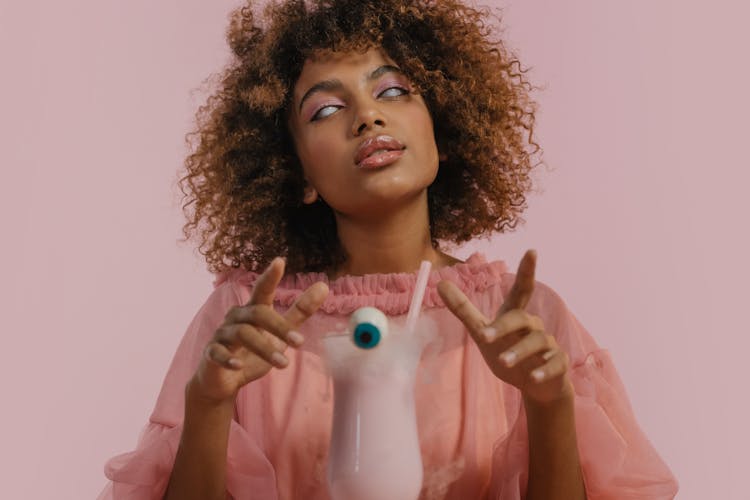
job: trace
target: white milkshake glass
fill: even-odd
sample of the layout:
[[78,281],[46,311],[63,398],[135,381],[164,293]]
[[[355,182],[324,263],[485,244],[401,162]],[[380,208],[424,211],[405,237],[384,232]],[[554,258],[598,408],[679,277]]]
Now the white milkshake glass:
[[332,500],[417,500],[421,489],[423,471],[416,419],[414,393],[417,366],[428,337],[424,332],[434,332],[434,323],[421,316],[415,329],[409,332],[390,321],[390,333],[374,349],[359,349],[348,335],[336,335],[322,338],[324,356],[333,379],[334,393],[334,406],[327,476]]

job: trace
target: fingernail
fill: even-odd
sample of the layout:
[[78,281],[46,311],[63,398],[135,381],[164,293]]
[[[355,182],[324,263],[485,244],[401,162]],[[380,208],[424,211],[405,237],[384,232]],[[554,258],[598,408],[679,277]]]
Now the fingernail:
[[289,330],[287,337],[290,342],[294,345],[297,346],[301,345],[304,341],[305,340],[303,336],[299,332],[292,330],[290,332]]
[[271,356],[271,360],[274,364],[279,366],[284,367],[288,364],[288,362],[287,358],[280,353],[278,352],[274,352]]
[[510,366],[515,360],[517,356],[515,352],[511,351],[507,351],[500,356],[502,361],[508,366]]
[[536,369],[538,370],[534,370],[531,374],[532,378],[536,381],[541,381],[544,377],[544,372],[540,369]]
[[487,327],[482,330],[483,337],[486,342],[490,342],[495,339],[496,333],[497,333],[495,328],[491,327]]

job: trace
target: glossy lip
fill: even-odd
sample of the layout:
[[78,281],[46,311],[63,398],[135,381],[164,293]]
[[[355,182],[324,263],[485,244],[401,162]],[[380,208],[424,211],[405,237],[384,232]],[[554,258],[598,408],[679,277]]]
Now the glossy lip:
[[374,152],[381,149],[386,150],[389,152],[376,156],[385,156],[390,154],[393,152],[401,152],[406,148],[401,142],[389,135],[382,134],[364,140],[358,147],[354,157],[354,163],[359,166]]
[[369,156],[357,165],[360,169],[368,170],[380,168],[395,162],[397,160],[403,156],[405,150],[393,150]]

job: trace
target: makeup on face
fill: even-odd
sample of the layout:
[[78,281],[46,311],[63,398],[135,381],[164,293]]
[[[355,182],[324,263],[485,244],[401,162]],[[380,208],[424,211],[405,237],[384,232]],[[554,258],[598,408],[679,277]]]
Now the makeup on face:
[[[301,98],[298,110],[303,122],[311,122],[321,118],[317,113],[328,106],[344,106],[342,100],[326,94],[336,93],[341,94],[345,92],[345,85],[338,79],[331,79],[318,82],[310,87]],[[411,87],[406,76],[398,67],[386,64],[379,67],[362,78],[365,83],[376,81],[384,75],[389,74],[389,77],[379,81],[373,92],[374,97],[379,97],[388,90],[397,94],[383,97],[394,97],[410,93]],[[401,89],[399,91],[390,89]],[[330,113],[324,117],[334,113]]]
[[411,80],[383,50],[374,47],[366,52],[325,53],[306,60],[294,86],[288,126],[306,180],[335,212],[352,217],[368,217],[393,201],[400,201],[424,191],[435,179],[438,167],[438,157],[431,116],[422,96],[416,92]]
[[357,149],[354,158],[354,162],[358,168],[367,170],[379,168],[393,163],[403,156],[406,146],[397,139],[389,135],[381,134],[377,136],[368,138],[361,142]]

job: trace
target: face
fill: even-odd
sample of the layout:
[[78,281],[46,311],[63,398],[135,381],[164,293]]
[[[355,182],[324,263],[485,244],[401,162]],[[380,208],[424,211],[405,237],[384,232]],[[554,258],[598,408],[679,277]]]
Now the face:
[[[412,92],[409,80],[381,50],[371,49],[365,53],[326,53],[307,60],[295,85],[288,124],[307,182],[337,213],[360,217],[375,216],[388,208],[424,195],[426,189],[437,176],[438,156],[431,117],[422,97]],[[403,146],[402,152],[373,153],[368,160],[358,166],[357,161],[359,148],[363,141],[382,135],[390,136]],[[314,192],[307,190],[305,203],[312,202]],[[387,148],[395,148],[392,142]]]

